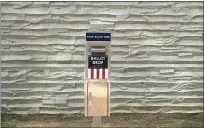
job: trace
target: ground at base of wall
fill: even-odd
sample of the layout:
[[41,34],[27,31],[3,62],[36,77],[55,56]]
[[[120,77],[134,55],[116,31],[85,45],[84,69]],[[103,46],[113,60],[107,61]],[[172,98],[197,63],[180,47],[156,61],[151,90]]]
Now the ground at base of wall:
[[[178,113],[180,114],[112,114],[111,117],[102,117],[102,126],[105,127],[138,127],[142,128],[145,127],[149,127],[153,128],[154,127],[159,128],[157,127],[180,128],[178,127],[185,128],[203,128],[203,114],[182,114]],[[82,115],[69,116],[63,115],[40,115],[24,116],[12,115],[2,114],[1,126],[4,127],[13,127],[11,128],[20,127],[57,127],[91,127],[92,125],[92,117],[85,117]]]

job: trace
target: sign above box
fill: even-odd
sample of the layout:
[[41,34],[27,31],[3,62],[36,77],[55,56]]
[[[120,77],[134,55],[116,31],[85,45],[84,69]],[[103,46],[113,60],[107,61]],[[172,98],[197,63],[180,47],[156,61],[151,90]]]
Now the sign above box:
[[101,33],[90,32],[86,33],[86,41],[111,41],[111,33]]

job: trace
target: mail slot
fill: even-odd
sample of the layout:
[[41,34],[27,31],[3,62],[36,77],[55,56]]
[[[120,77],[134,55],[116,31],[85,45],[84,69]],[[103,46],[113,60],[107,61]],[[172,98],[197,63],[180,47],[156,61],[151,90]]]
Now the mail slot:
[[87,33],[86,34],[86,51],[85,58],[86,56],[85,62],[86,60],[85,69],[84,85],[85,99],[85,108],[84,106],[85,112],[85,116],[110,116],[110,63],[111,43],[111,34],[109,33],[101,32],[99,33],[89,32]]
[[105,53],[106,51],[106,50],[105,46],[92,46],[91,49],[91,53]]

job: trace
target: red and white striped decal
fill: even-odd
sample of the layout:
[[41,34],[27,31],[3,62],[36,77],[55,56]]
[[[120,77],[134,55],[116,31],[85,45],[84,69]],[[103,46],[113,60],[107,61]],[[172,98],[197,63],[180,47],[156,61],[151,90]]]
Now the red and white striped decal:
[[108,79],[108,69],[102,68],[104,69],[100,69],[93,68],[89,69],[88,70],[88,79]]

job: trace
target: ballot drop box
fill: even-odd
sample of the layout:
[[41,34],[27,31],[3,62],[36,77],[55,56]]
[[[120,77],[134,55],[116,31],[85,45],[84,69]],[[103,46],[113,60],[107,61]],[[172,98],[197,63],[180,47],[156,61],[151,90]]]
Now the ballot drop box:
[[86,51],[85,58],[86,56],[85,63],[85,75],[84,79],[85,105],[84,110],[85,108],[85,116],[110,116],[110,65],[111,41],[111,33],[103,32],[87,32],[86,35]]

